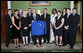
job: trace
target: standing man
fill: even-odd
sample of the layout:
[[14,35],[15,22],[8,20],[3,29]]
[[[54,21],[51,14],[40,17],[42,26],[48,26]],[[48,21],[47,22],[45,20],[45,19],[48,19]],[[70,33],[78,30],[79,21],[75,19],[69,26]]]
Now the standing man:
[[31,8],[28,8],[27,19],[28,17],[29,23],[28,33],[29,31],[28,35],[29,33],[28,38],[28,42],[29,44],[31,39],[30,38],[31,26],[32,18],[33,20]]
[[47,33],[48,34],[44,35],[44,44],[46,41],[46,39],[48,44],[50,40],[50,16],[47,12],[47,8],[44,8],[44,12],[42,16],[41,14],[41,20],[42,20],[46,22]]
[[22,17],[23,15],[23,10],[21,9],[20,8],[18,16]]
[[[36,13],[36,9],[33,9],[32,12],[32,22],[36,24],[37,24],[38,19],[39,21],[40,15]],[[34,45],[38,46],[36,44],[36,40],[37,36],[36,35],[32,35],[32,38]],[[34,29],[36,27],[35,25]],[[35,32],[36,32],[36,31],[35,30]]]
[[66,46],[68,43],[70,45],[70,49],[73,49],[75,43],[77,30],[78,28],[78,24],[80,20],[80,18],[78,14],[76,13],[76,9],[73,9],[73,14],[71,14],[71,11],[68,7],[67,12],[67,18],[65,20],[65,26],[64,24],[65,30],[64,39],[63,46]]
[[76,41],[76,35],[78,30],[78,26],[80,23],[80,17],[76,12],[77,9],[75,8],[71,9],[73,10],[72,16],[73,14],[73,16],[70,23],[70,37],[71,35],[70,40],[70,46],[72,50],[74,46]]
[[69,30],[69,24],[73,16],[71,13],[71,11],[69,7],[67,10],[67,14],[65,18],[64,27],[65,28],[64,31],[64,37],[63,46],[65,46],[69,43],[69,39],[68,38],[70,37]]
[[10,9],[8,9],[8,14],[4,17],[6,25],[6,47],[8,47],[10,42],[11,34],[12,25],[11,18],[13,15],[12,14],[12,10]]

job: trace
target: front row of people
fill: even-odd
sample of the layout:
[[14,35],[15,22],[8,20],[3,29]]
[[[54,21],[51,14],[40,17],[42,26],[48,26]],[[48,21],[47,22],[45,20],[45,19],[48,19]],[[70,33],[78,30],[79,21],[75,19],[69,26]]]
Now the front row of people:
[[[35,9],[32,10],[32,14],[31,12],[31,8],[29,8],[28,10],[28,14],[26,11],[23,11],[23,14],[21,9],[20,11],[20,15],[17,9],[15,10],[14,11],[14,15],[12,15],[11,9],[8,10],[8,14],[9,15],[5,16],[6,28],[6,46],[8,47],[10,42],[10,38],[12,37],[14,41],[15,47],[16,48],[20,46],[19,43],[19,39],[21,38],[21,34],[22,36],[24,46],[28,44],[29,42],[30,44],[30,32],[31,30],[31,35],[34,45],[39,46],[37,47],[41,47],[43,46],[41,42],[42,38],[44,39],[44,43],[47,43],[45,42],[49,43],[50,39],[50,22],[54,33],[55,38],[54,42],[56,42],[56,45],[62,45],[63,42],[63,46],[67,46],[65,45],[69,44],[71,49],[73,49],[75,43],[77,30],[78,30],[78,25],[80,20],[80,16],[76,13],[76,8],[73,8],[73,13],[70,12],[72,11],[68,8],[69,9],[64,8],[63,11],[63,15],[61,15],[61,11],[58,11],[54,8],[52,11],[52,15],[50,19],[50,14],[47,13],[47,8],[44,8],[44,12],[43,15],[39,16],[41,15],[37,14]],[[36,44],[36,39],[38,38],[39,40],[39,45]],[[58,37],[60,37],[60,42],[58,38]],[[11,34],[12,31],[12,36]],[[59,42],[61,43],[58,43]]]

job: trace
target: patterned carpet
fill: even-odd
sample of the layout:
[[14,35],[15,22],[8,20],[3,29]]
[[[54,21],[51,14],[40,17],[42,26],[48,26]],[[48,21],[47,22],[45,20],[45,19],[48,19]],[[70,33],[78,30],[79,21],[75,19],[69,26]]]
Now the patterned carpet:
[[15,49],[14,44],[11,43],[8,48],[4,46],[6,45],[3,43],[1,43],[1,52],[82,52],[82,43],[76,43],[74,47],[74,49],[70,49],[70,46],[69,45],[62,47],[64,46],[58,46],[58,47],[54,44],[56,43],[50,43],[46,44],[48,43],[43,43],[43,47],[38,47],[34,46],[31,42],[29,45],[23,46],[22,42],[21,45],[20,43],[21,47],[16,48]]

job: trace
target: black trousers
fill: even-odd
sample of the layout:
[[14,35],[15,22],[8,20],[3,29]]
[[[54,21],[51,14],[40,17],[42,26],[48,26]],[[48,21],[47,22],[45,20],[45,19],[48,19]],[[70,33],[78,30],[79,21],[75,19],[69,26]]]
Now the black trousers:
[[73,47],[76,41],[76,39],[77,29],[72,29],[68,30],[65,30],[64,37],[63,45],[64,43],[64,45],[68,44],[72,47]]
[[42,46],[42,42],[41,38],[42,40],[42,35],[40,36],[32,36],[32,39],[35,46],[37,43],[37,38],[38,38],[40,46],[41,44]]
[[44,35],[44,42],[46,42],[46,40],[48,44],[50,40],[50,28],[47,28],[47,33],[48,34]]
[[28,43],[30,43],[30,39],[31,41],[30,36],[31,27],[29,27],[28,32],[29,30],[28,35],[29,33],[28,38]]
[[11,29],[7,29],[9,30],[6,30],[6,45],[9,45],[10,44],[10,40],[12,37],[11,38],[12,34]]

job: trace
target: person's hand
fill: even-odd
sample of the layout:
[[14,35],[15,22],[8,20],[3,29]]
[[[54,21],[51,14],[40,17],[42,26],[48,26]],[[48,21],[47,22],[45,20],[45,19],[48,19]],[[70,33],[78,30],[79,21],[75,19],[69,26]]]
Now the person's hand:
[[68,28],[69,27],[65,26],[65,29],[68,30]]
[[17,27],[17,31],[18,30],[21,28]]
[[32,24],[34,21],[35,20],[32,20]]
[[56,27],[55,30],[56,28],[56,30],[60,28]]
[[29,28],[31,25],[32,24],[29,24]]
[[25,31],[28,27],[24,27]]
[[10,25],[10,28],[12,28],[12,25]]

